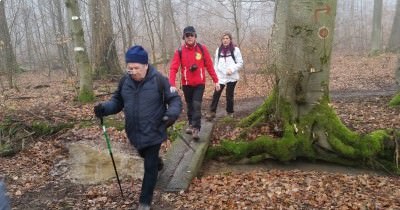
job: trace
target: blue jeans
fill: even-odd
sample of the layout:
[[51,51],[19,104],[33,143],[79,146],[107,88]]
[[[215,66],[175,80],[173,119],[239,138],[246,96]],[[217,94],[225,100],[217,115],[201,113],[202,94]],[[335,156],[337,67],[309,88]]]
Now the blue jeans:
[[160,161],[159,155],[159,151],[161,146],[161,144],[155,144],[157,145],[150,146],[142,149],[138,151],[140,156],[144,159],[144,175],[141,190],[141,194],[139,200],[140,203],[143,204],[151,205],[152,199],[158,176],[158,165]]
[[200,130],[201,126],[201,108],[203,95],[205,87],[205,85],[192,86],[188,86],[184,85],[182,88],[187,106],[187,115],[189,123],[190,126],[191,124],[193,128],[196,128]]

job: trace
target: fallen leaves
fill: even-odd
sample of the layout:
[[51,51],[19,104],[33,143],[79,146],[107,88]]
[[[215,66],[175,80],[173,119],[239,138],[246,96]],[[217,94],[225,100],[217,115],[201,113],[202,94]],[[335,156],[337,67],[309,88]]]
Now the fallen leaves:
[[400,207],[400,198],[395,196],[399,194],[400,179],[366,175],[359,175],[355,176],[321,172],[305,172],[297,170],[288,171],[274,170],[269,171],[247,172],[225,175],[220,174],[216,175],[203,177],[199,179],[195,179],[187,192],[179,195],[173,194],[168,194],[162,197],[173,203],[180,209],[244,209],[248,208],[255,209],[318,209],[322,207],[326,208],[341,209],[379,209]]

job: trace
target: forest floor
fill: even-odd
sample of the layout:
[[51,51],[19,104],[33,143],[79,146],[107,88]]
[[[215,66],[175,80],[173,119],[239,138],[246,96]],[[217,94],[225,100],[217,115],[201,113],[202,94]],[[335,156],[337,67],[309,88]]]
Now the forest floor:
[[[25,72],[17,77],[19,91],[5,89],[0,97],[0,121],[6,120],[6,116],[12,116],[15,121],[27,123],[39,119],[51,122],[74,122],[75,126],[52,135],[29,140],[22,151],[12,157],[0,157],[0,177],[5,177],[13,209],[135,209],[139,196],[141,179],[122,179],[122,186],[125,197],[120,196],[118,185],[114,179],[101,184],[82,185],[74,183],[64,178],[56,168],[62,167],[63,160],[68,159],[68,152],[64,144],[82,140],[103,141],[98,125],[92,114],[93,104],[82,105],[73,100],[77,84],[56,71],[49,77],[41,72]],[[255,165],[234,165],[213,161],[206,162],[199,177],[194,180],[187,191],[176,193],[163,193],[156,190],[153,209],[400,209],[400,177],[391,174],[363,169],[358,169],[323,163],[310,163],[302,160],[286,164],[270,161]],[[341,120],[351,129],[360,133],[367,133],[377,129],[388,128],[400,129],[400,108],[392,108],[387,105],[397,89],[394,78],[394,70],[396,63],[395,55],[386,54],[376,57],[354,56],[333,56],[330,80],[331,102]],[[266,98],[273,84],[271,77],[246,69],[246,74],[238,84],[236,91],[235,120],[248,115]],[[218,144],[221,139],[237,136],[237,130],[225,123],[222,115],[213,133],[212,144]],[[101,95],[97,101],[103,101],[108,99],[117,82],[109,80],[95,83],[96,94]],[[124,132],[110,127],[109,131],[113,141],[127,141]],[[203,106],[204,112],[211,100],[211,85],[207,85]],[[222,96],[218,110],[223,113],[225,100]],[[184,112],[180,119],[184,120]],[[116,116],[122,118],[120,114]]]

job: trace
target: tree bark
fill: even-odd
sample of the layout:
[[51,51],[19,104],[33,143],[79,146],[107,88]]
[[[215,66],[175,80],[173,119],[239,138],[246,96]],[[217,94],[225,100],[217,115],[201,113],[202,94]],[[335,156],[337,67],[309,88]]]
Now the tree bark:
[[7,70],[7,75],[9,88],[11,88],[15,87],[14,80],[14,75],[18,67],[15,54],[13,50],[8,25],[6,18],[5,9],[5,0],[1,0],[0,3],[0,55],[3,59],[4,57],[6,72]]
[[294,1],[278,0],[277,5],[276,18],[272,36],[272,42],[269,54],[270,68],[276,73],[277,85],[269,99],[257,110],[240,122],[244,129],[241,139],[251,138],[245,135],[251,133],[251,129],[268,124],[270,132],[251,141],[225,141],[209,153],[231,155],[237,158],[248,158],[252,163],[270,157],[283,161],[293,160],[299,157],[305,157],[313,160],[317,159],[349,165],[358,165],[362,164],[373,167],[383,165],[399,173],[400,170],[393,165],[394,142],[387,131],[379,130],[367,135],[360,135],[351,131],[342,123],[329,103],[329,77],[332,46],[336,12],[336,0],[300,0]]
[[111,13],[110,4],[109,0],[90,0],[89,3],[90,18],[92,35],[92,62],[95,74],[98,78],[103,76],[107,74],[115,74],[117,75],[122,73],[117,54],[114,36],[113,35],[113,31]]
[[94,95],[92,81],[92,72],[90,64],[89,59],[85,45],[84,34],[78,2],[78,0],[65,0],[65,4],[68,10],[71,30],[72,35],[72,39],[74,44],[75,62],[76,62],[79,74],[79,92],[78,99],[82,102],[88,102],[94,100]]
[[370,53],[371,55],[375,55],[381,52],[382,48],[382,12],[383,4],[382,0],[374,0],[374,6],[373,21],[373,25],[371,39],[371,46]]
[[56,0],[51,2],[55,3],[54,4],[55,16],[56,18],[54,22],[56,23],[56,40],[57,48],[60,60],[64,70],[66,71],[69,76],[73,76],[74,74],[71,67],[71,63],[69,59],[68,47],[67,43],[68,43],[67,35],[66,37],[65,30],[64,17],[63,13],[61,0]]
[[392,52],[400,52],[400,11],[400,0],[397,0],[396,9],[393,23],[389,40],[387,48],[387,51]]
[[[278,50],[278,59],[276,63],[279,82],[279,96],[291,104],[294,111],[293,120],[308,114],[319,101],[324,97],[328,96],[329,72],[333,36],[336,5],[336,1],[308,1],[293,1],[288,2],[278,1],[277,22],[272,39],[277,44],[273,44],[272,48]],[[283,3],[282,7],[278,6]]]
[[[398,55],[397,58],[397,66],[395,68],[395,75],[396,83],[399,87],[400,85],[400,55]],[[393,97],[389,103],[389,105],[393,107],[395,106],[399,106],[400,104],[400,91],[398,91],[398,93]]]
[[150,11],[146,0],[141,0],[142,9],[144,16],[145,25],[148,37],[149,37],[150,44],[152,52],[152,60],[153,62],[156,61],[155,46],[154,34],[152,24],[152,20],[150,15]]

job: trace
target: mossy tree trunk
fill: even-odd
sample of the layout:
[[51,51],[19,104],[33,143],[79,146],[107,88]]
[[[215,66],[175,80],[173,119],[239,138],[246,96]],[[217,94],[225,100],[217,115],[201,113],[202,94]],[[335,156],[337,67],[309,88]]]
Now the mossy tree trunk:
[[392,169],[394,151],[390,136],[387,131],[379,130],[367,135],[360,135],[351,131],[343,125],[329,104],[329,79],[330,65],[336,9],[336,0],[310,0],[288,1],[281,0],[276,2],[277,8],[269,55],[270,69],[276,72],[277,86],[268,100],[257,110],[241,122],[246,129],[240,139],[246,139],[245,132],[251,132],[251,128],[262,125],[268,122],[275,133],[275,137],[268,134],[259,137],[253,141],[223,141],[221,146],[210,150],[210,154],[233,155],[236,159],[247,158],[252,162],[256,162],[266,158],[273,158],[283,161],[293,160],[299,157],[305,157],[311,159],[318,159],[350,165],[364,164],[369,165],[387,165]]
[[89,102],[94,100],[93,84],[92,75],[92,71],[87,51],[85,46],[84,33],[82,25],[81,16],[79,8],[78,1],[76,0],[65,0],[65,4],[68,10],[70,24],[72,36],[74,47],[75,60],[78,70],[80,79],[78,100],[82,102]]
[[[396,83],[399,87],[400,83],[400,55],[398,55],[397,58],[397,65],[395,69],[395,75]],[[399,106],[400,104],[400,92],[398,92],[392,99],[389,103],[390,106]]]

